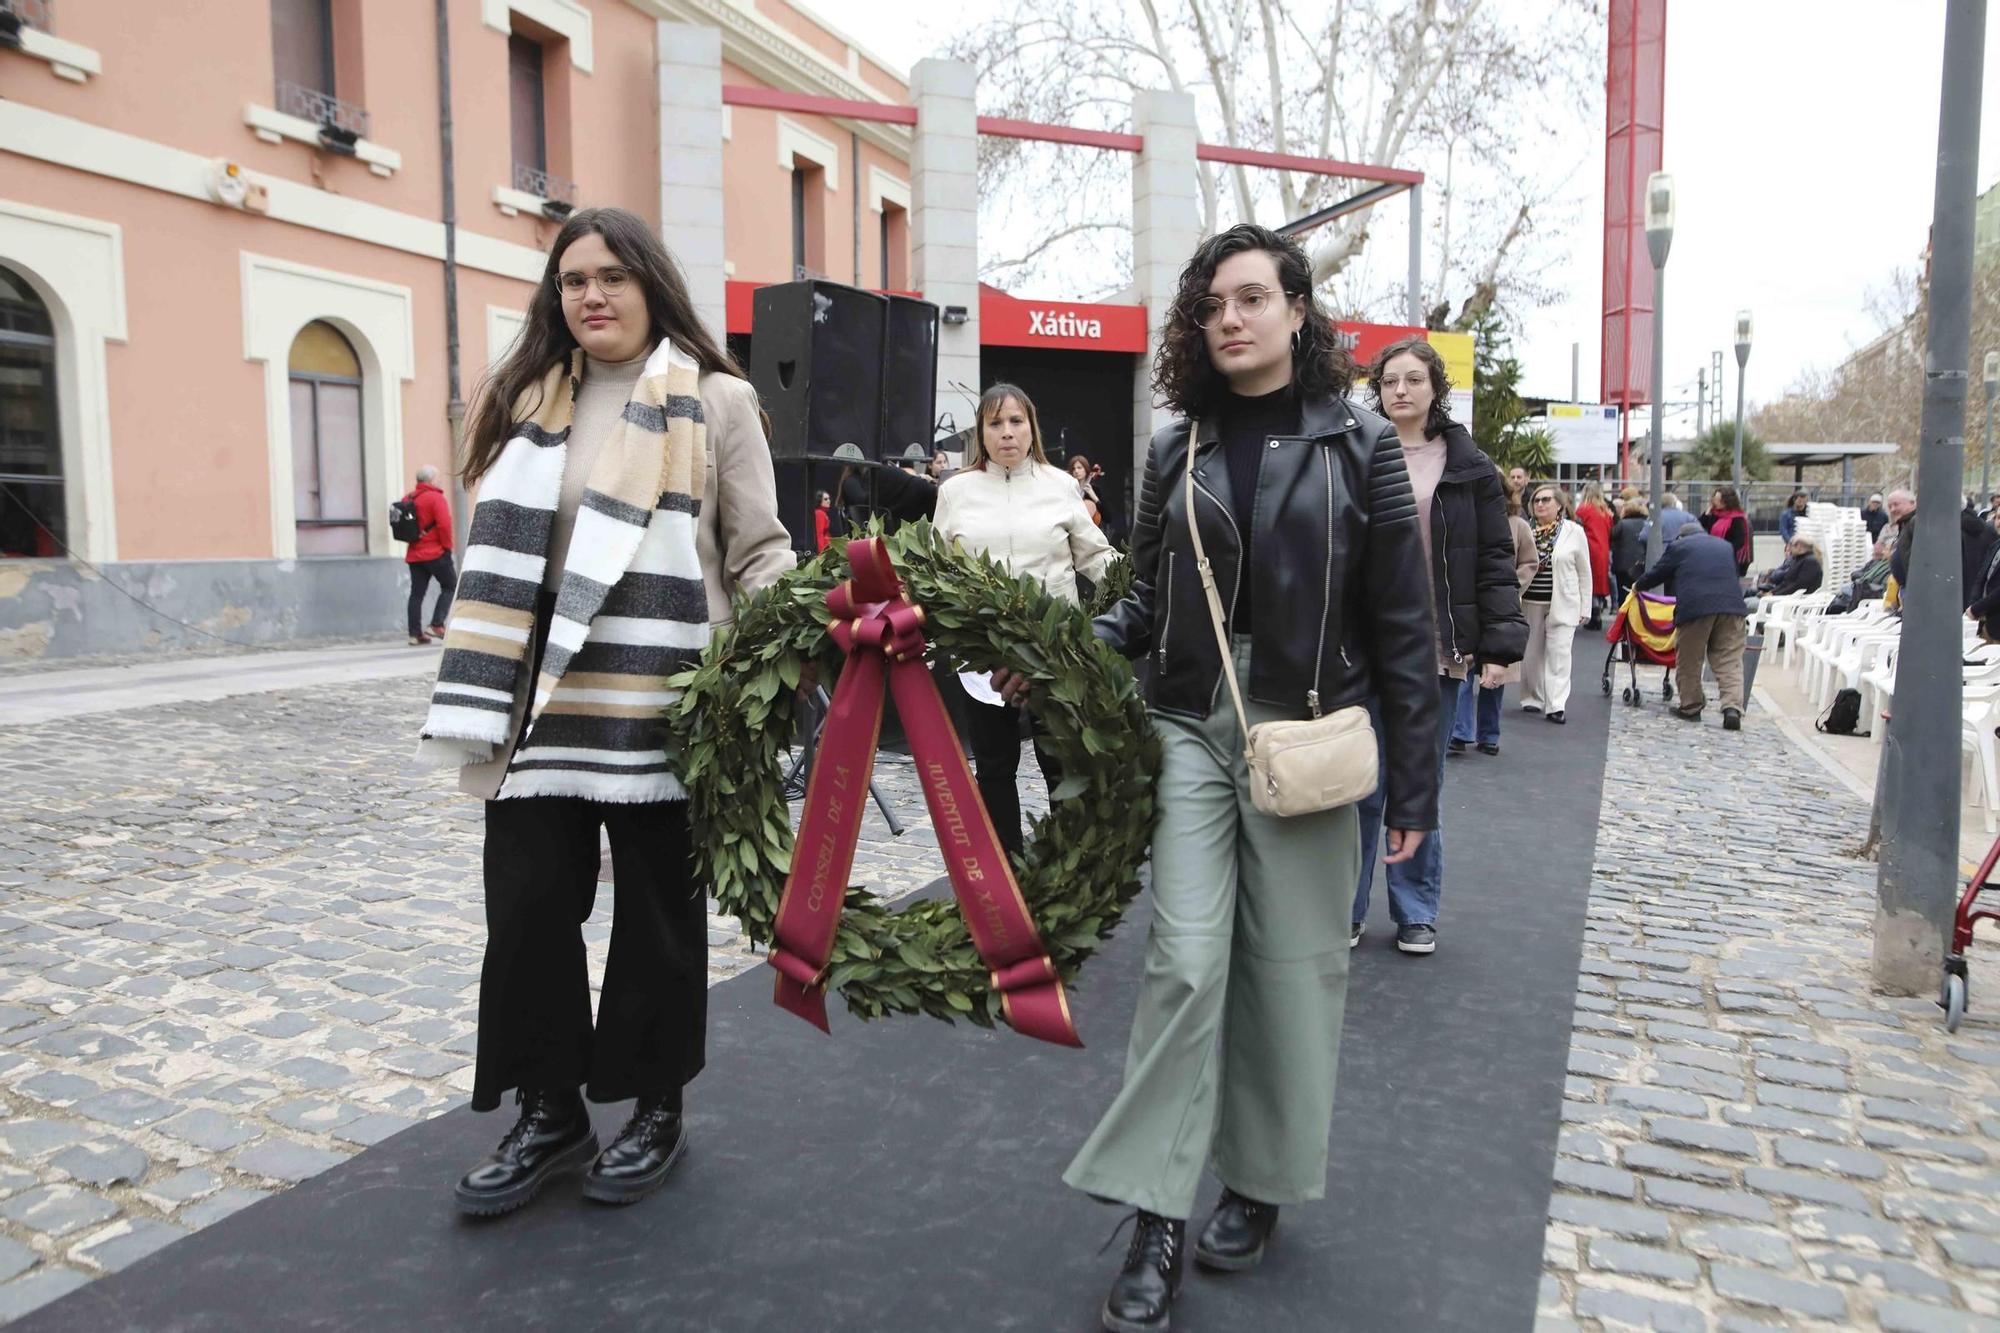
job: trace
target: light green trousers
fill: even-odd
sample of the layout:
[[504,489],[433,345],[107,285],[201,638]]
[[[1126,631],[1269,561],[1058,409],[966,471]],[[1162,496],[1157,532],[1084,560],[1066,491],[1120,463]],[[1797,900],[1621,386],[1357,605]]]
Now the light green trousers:
[[[1202,723],[1155,715],[1163,750],[1152,858],[1153,918],[1121,1091],[1063,1175],[1067,1185],[1172,1218],[1190,1218],[1203,1165],[1210,1161],[1224,1185],[1263,1203],[1288,1204],[1324,1197],[1332,1105],[1349,967],[1349,917],[1359,869],[1359,836],[1354,806],[1285,819],[1259,813],[1250,800],[1241,732],[1226,700]],[[1279,711],[1250,703],[1251,723],[1279,719]],[[1248,639],[1236,641],[1238,671],[1248,678]]]

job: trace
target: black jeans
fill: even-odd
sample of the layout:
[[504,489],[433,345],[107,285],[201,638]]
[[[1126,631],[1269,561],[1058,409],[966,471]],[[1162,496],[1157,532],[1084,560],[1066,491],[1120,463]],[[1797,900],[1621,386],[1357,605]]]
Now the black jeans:
[[[968,737],[974,759],[976,780],[991,821],[1003,848],[1018,855],[1023,849],[1022,817],[1016,781],[1020,760],[1020,710],[968,700],[966,705]],[[1055,758],[1036,740],[1034,748],[1038,766],[1051,792],[1059,785],[1062,775]]]
[[422,606],[428,582],[435,580],[440,589],[429,625],[442,626],[445,622],[455,590],[456,578],[452,555],[446,552],[431,561],[409,563],[410,587],[407,609],[408,631],[411,638],[417,638],[422,631]]
[[[508,1089],[523,1086],[568,1089],[586,1085],[593,1101],[610,1102],[636,1097],[675,1096],[704,1066],[708,946],[705,893],[694,874],[687,802],[605,803],[570,797],[524,797],[487,802],[484,860],[488,942],[481,976],[473,1110],[495,1109]],[[582,927],[597,898],[600,827],[609,829],[615,896],[609,951],[594,1030]]]

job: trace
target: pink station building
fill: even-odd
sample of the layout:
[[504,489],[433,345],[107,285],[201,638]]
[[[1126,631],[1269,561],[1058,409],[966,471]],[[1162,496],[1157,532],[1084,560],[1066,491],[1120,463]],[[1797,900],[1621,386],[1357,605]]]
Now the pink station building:
[[[394,628],[403,569],[386,510],[425,462],[449,470],[453,357],[446,314],[447,172],[439,87],[448,69],[458,390],[464,397],[513,337],[567,207],[616,203],[660,223],[719,328],[730,281],[787,281],[798,266],[867,287],[908,286],[909,128],[721,107],[721,84],[903,104],[904,78],[803,9],[769,0],[450,0],[443,35],[429,5],[403,0],[206,0],[199,6],[76,0],[4,0],[0,15],[0,658],[68,655],[204,640],[166,616],[242,641],[270,641]],[[163,617],[103,586],[107,579],[139,595]]]
[[[978,283],[977,143],[981,133],[1065,133],[978,117],[972,67],[934,58],[902,73],[789,0],[445,0],[443,18],[419,0],[204,0],[200,5],[73,0],[0,0],[0,661],[231,641],[264,643],[395,630],[408,584],[387,511],[424,463],[450,469],[454,411],[515,336],[561,219],[576,206],[623,205],[653,222],[686,271],[699,310],[749,366],[754,288],[803,276],[921,296],[941,307],[935,405],[940,426],[969,426],[977,388],[1004,377],[1032,393],[1053,455],[1087,454],[1105,468],[1099,491],[1114,536],[1128,521],[1135,461],[1162,416],[1149,397],[1145,354],[1198,232],[1197,156],[1310,171],[1312,162],[1201,144],[1189,94],[1136,93],[1130,135],[1070,132],[1067,140],[1132,154],[1133,284],[1117,306],[1017,299]],[[1407,196],[1419,216],[1420,174],[1360,167]]]

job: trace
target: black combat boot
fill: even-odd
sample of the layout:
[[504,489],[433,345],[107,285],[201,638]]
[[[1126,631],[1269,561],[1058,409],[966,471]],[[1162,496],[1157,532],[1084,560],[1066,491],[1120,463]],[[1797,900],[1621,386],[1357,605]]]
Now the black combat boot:
[[1102,1326],[1113,1333],[1158,1333],[1169,1328],[1170,1310],[1182,1281],[1186,1222],[1141,1210],[1136,1213],[1136,1226],[1122,1269],[1113,1284],[1102,1311]]
[[454,1191],[460,1210],[475,1216],[496,1216],[518,1209],[531,1201],[548,1177],[588,1161],[597,1152],[598,1142],[582,1098],[575,1088],[554,1090],[523,1087],[516,1093],[521,1115],[491,1155],[460,1180]]
[[1198,1239],[1195,1250],[1196,1262],[1205,1268],[1226,1271],[1239,1271],[1254,1267],[1260,1260],[1277,1220],[1278,1206],[1253,1200],[1225,1187],[1214,1211]]
[[600,1153],[585,1176],[583,1191],[586,1197],[604,1203],[629,1204],[645,1198],[659,1188],[686,1147],[687,1137],[678,1096],[640,1098],[632,1115],[615,1140]]

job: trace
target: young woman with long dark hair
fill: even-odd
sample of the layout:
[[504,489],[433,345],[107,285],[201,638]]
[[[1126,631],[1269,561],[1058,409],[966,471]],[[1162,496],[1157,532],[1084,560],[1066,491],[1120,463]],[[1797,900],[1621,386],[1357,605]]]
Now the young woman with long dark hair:
[[1280,819],[1254,807],[1237,713],[1222,697],[1224,664],[1194,555],[1186,487],[1191,466],[1195,516],[1226,610],[1226,633],[1252,722],[1306,718],[1377,698],[1387,739],[1387,860],[1411,858],[1437,820],[1437,657],[1425,556],[1402,452],[1389,422],[1346,401],[1353,368],[1314,292],[1310,263],[1296,241],[1245,223],[1205,240],[1183,269],[1154,368],[1154,389],[1180,418],[1152,437],[1132,539],[1133,591],[1094,625],[1100,637],[1129,657],[1151,657],[1148,702],[1163,748],[1153,837],[1153,922],[1122,1088],[1064,1175],[1070,1186],[1137,1210],[1133,1239],[1101,1313],[1109,1330],[1164,1329],[1181,1281],[1186,1224],[1205,1163],[1225,1187],[1194,1248],[1197,1262],[1221,1272],[1249,1269],[1262,1255],[1280,1207],[1324,1197],[1333,1092],[1347,981],[1349,912],[1361,851],[1354,805]]
[[[485,896],[488,938],[481,978],[473,1109],[492,1110],[513,1089],[521,1114],[492,1155],[459,1181],[458,1206],[475,1215],[503,1214],[528,1202],[551,1174],[588,1162],[584,1194],[601,1202],[632,1203],[658,1188],[686,1144],[681,1092],[705,1061],[706,896],[694,878],[685,792],[675,777],[664,712],[675,697],[666,680],[701,654],[713,624],[727,622],[732,592],[765,587],[793,565],[755,391],[699,320],[678,267],[645,220],[618,208],[578,211],[558,232],[517,344],[477,394],[467,425],[464,481],[476,494],[463,576],[420,749],[434,763],[459,769],[461,790],[485,799]],[[610,946],[594,1028],[581,925],[597,892],[600,829],[608,830],[616,885]],[[601,1154],[582,1095],[600,1103],[637,1099],[629,1123]]]
[[[966,451],[965,466],[938,488],[934,522],[939,535],[1002,563],[1014,575],[1038,581],[1055,597],[1073,605],[1079,601],[1077,575],[1097,582],[1116,555],[1090,517],[1074,482],[1047,459],[1034,404],[1018,386],[998,382],[984,391],[977,408],[978,426]],[[983,801],[1002,845],[1017,855],[1023,848],[1023,834],[1017,783],[1021,746],[1018,715],[1013,708],[972,699],[967,702],[968,733]],[[1038,741],[1033,745],[1039,767],[1051,791],[1061,782],[1060,769]]]
[[[1377,407],[1393,423],[1409,475],[1431,583],[1430,605],[1435,608],[1436,676],[1441,721],[1436,759],[1441,784],[1450,728],[1466,680],[1500,689],[1504,669],[1522,658],[1526,641],[1504,485],[1496,467],[1449,411],[1450,382],[1441,355],[1424,337],[1397,340],[1378,353],[1369,370],[1368,383]],[[1413,956],[1434,953],[1444,877],[1442,829],[1426,839],[1415,857],[1386,868],[1387,897],[1399,952]],[[1361,865],[1352,913],[1350,945],[1358,945],[1363,933],[1374,875],[1374,853],[1387,793],[1380,788],[1360,803]]]

